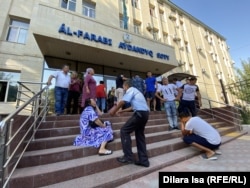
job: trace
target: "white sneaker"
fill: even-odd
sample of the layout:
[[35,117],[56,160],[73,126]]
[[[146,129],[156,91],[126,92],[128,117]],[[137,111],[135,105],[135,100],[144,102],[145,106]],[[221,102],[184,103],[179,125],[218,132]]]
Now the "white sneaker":
[[205,153],[199,156],[202,157],[200,158],[207,160],[217,160],[218,159],[217,156],[214,155],[208,158]]
[[215,154],[218,155],[222,155],[222,152],[219,150],[214,150]]

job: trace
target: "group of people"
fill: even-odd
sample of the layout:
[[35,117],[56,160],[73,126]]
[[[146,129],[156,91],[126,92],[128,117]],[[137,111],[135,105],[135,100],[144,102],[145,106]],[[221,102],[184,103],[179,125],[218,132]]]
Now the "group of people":
[[[114,105],[108,113],[112,116],[118,115],[126,111],[134,111],[133,115],[127,120],[120,130],[122,147],[124,155],[116,159],[121,163],[140,165],[146,167],[150,166],[146,147],[146,143],[144,131],[148,120],[151,106],[151,102],[153,102],[153,110],[155,110],[156,102],[154,102],[155,97],[161,100],[164,105],[170,127],[170,130],[179,129],[178,122],[178,114],[180,119],[180,127],[183,137],[183,141],[205,152],[202,156],[205,159],[217,159],[218,149],[221,143],[221,139],[219,133],[209,124],[197,116],[195,96],[198,98],[198,105],[201,106],[201,99],[198,86],[196,85],[197,77],[189,77],[186,84],[178,85],[174,83],[169,83],[168,78],[163,78],[160,86],[149,70],[144,84],[138,84],[144,81],[137,74],[133,79],[129,79],[122,75],[119,75],[116,80],[116,89],[112,89]],[[82,91],[82,103],[81,101],[82,110],[80,120],[80,134],[74,139],[74,146],[90,146],[99,148],[98,155],[111,155],[114,151],[106,149],[106,144],[114,139],[111,121],[102,121],[99,116],[103,114],[96,102],[96,82],[93,77],[94,69],[87,68]],[[69,66],[64,66],[62,70],[55,73],[49,77],[48,84],[51,84],[52,78],[56,78],[55,95],[56,99],[55,104],[55,109],[56,113],[62,114],[64,109],[61,104],[66,104],[65,96],[67,96],[67,85],[74,85],[74,82],[68,77],[67,73],[69,70]],[[135,132],[136,143],[138,155],[138,160],[135,160],[132,150],[131,132]],[[175,101],[179,101],[178,109]],[[101,99],[98,103],[102,103]]]
[[[149,163],[144,132],[146,124],[148,120],[149,116],[149,110],[144,96],[139,90],[132,86],[131,80],[127,79],[122,86],[125,93],[119,101],[109,112],[110,116],[114,116],[124,112],[129,108],[135,112],[133,114],[122,127],[120,131],[122,147],[124,156],[118,157],[117,161],[121,163],[128,164],[132,163],[140,166],[149,167],[150,163]],[[102,156],[109,155],[114,151],[106,149],[107,143],[113,140],[113,136],[112,123],[109,121],[102,121],[100,117],[101,112],[97,106],[95,100],[90,98],[85,100],[85,106],[82,113],[80,117],[80,134],[75,139],[73,145],[78,146],[90,146],[94,147],[99,148],[98,154]],[[138,156],[138,160],[134,160],[134,156],[132,150],[132,146],[131,133],[135,132],[136,141],[137,145]],[[125,103],[129,103],[131,105],[127,109],[121,110]]]
[[[79,77],[77,72],[73,71],[69,75],[69,65],[63,65],[62,70],[56,71],[50,75],[46,84],[51,85],[52,78],[55,78],[55,114],[58,116],[64,114],[66,108],[66,114],[77,114],[82,111],[85,106],[85,100],[91,98],[96,99],[97,105],[103,113],[106,108],[107,91],[103,81],[100,81],[98,86],[93,76],[94,74],[94,68],[87,68],[84,77],[83,82]],[[112,91],[109,95],[112,100]]]

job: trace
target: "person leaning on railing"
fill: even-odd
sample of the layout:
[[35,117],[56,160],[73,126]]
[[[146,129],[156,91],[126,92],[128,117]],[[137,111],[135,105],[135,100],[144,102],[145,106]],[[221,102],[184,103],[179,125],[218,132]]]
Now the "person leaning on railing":
[[48,77],[47,85],[51,85],[51,82],[54,77],[56,81],[55,84],[55,91],[54,89],[55,95],[55,114],[58,116],[64,114],[64,110],[66,105],[68,96],[68,92],[71,80],[69,73],[69,66],[64,64],[61,71],[56,71]]

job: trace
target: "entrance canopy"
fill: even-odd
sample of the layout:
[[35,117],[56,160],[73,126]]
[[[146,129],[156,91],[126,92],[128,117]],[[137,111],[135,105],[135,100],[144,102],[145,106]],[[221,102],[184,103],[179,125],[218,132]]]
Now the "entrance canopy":
[[[103,48],[99,48],[99,46],[90,46],[83,43],[78,43],[68,40],[55,38],[39,34],[33,34],[41,51],[50,67],[51,63],[55,66],[55,62],[50,62],[51,59],[56,58],[60,60],[56,63],[58,67],[54,68],[60,68],[64,60],[68,60],[74,62],[78,62],[78,66],[76,69],[85,65],[85,64],[92,65],[95,67],[103,67],[103,68],[94,68],[97,74],[104,74],[104,67],[110,67],[109,69],[106,69],[105,74],[110,75],[117,75],[118,70],[126,70],[134,72],[134,73],[139,72],[145,73],[150,70],[154,75],[158,76],[176,67],[175,59],[171,59],[171,63],[166,62],[162,63],[153,59],[142,58],[140,54],[136,55],[131,55],[132,52],[125,51],[121,53],[118,48],[117,53],[110,50],[110,46],[103,46]],[[109,48],[108,50],[104,48]],[[74,69],[71,67],[72,71]]]
[[175,73],[173,74],[172,74],[168,76],[168,80],[173,80],[173,78],[176,78],[181,81],[182,80],[187,78],[188,77],[198,77],[190,74],[184,73]]

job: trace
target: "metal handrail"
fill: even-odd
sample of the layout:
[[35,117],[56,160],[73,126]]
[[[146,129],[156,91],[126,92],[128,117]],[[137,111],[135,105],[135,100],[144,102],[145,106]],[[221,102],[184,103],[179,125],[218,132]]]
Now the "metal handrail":
[[[41,124],[45,119],[48,112],[49,108],[48,92],[49,86],[45,86],[44,88],[39,90],[37,93],[28,88],[24,83],[31,84],[38,84],[41,86],[46,83],[34,82],[19,82],[20,86],[21,86],[19,92],[17,99],[17,109],[12,113],[11,113],[0,122],[0,134],[1,138],[0,142],[1,146],[0,155],[2,158],[1,165],[2,179],[1,183],[3,188],[7,187],[11,177],[13,174],[17,166],[28,146],[30,142],[34,140],[34,136],[37,130]],[[21,114],[25,109],[29,105],[33,106],[31,112],[26,118],[18,127],[16,131],[12,133],[12,131],[14,124],[14,118]],[[25,102],[20,106],[18,106],[21,98],[21,94],[23,94],[22,88],[24,88],[28,91],[32,93],[32,96]],[[15,141],[18,142],[16,145]],[[43,101],[43,97],[45,98]],[[11,161],[14,160],[14,162]]]
[[[217,101],[205,98],[201,98],[203,101],[204,103],[204,100],[209,102],[208,103],[209,109],[203,108],[199,109],[204,113],[210,115],[214,118],[218,118],[230,124],[232,124],[240,131],[244,130],[243,129],[242,124],[241,125],[242,120],[240,112],[240,111],[244,110],[242,108]],[[219,107],[215,105],[213,106],[211,103],[219,104],[220,105]],[[230,110],[222,108],[220,107],[229,107],[230,109]]]

